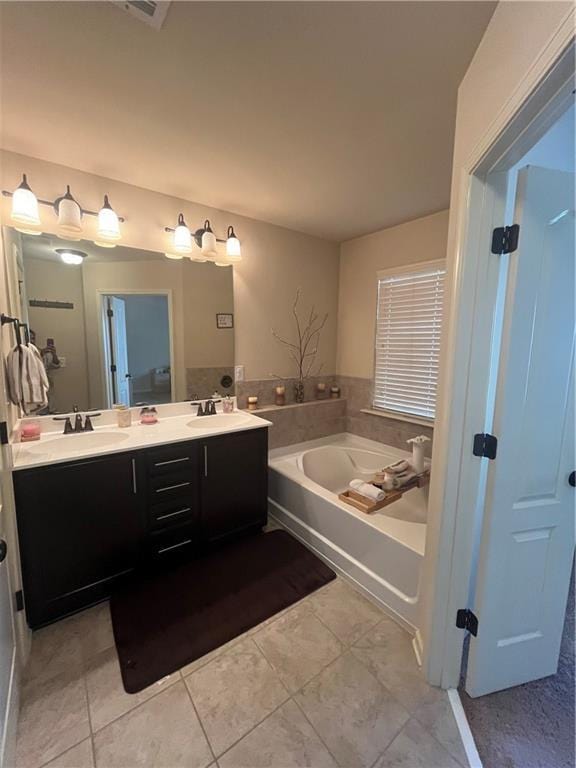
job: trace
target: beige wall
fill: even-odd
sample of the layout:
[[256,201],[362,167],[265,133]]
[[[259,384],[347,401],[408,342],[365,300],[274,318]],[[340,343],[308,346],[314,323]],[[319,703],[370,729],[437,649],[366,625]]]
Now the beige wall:
[[[292,333],[290,314],[293,297],[298,286],[302,287],[303,307],[315,303],[319,313],[329,312],[329,319],[320,344],[319,357],[324,363],[324,372],[334,372],[336,361],[336,339],[339,245],[255,220],[246,218],[47,162],[9,152],[1,152],[2,189],[14,189],[20,182],[22,172],[27,171],[30,184],[39,197],[52,200],[61,194],[66,183],[70,184],[74,194],[85,208],[98,209],[106,192],[117,212],[127,218],[123,226],[123,244],[148,250],[166,251],[170,235],[164,233],[164,226],[174,226],[179,212],[183,212],[189,226],[200,226],[205,218],[209,218],[216,233],[223,237],[229,224],[233,225],[242,243],[243,261],[234,267],[235,331],[236,363],[245,365],[245,378],[265,378],[272,372],[289,376],[293,370],[284,348],[274,341],[270,332],[272,325],[281,333]],[[55,233],[56,218],[50,208],[40,207],[44,231]],[[87,239],[95,236],[96,221],[89,217],[85,218]],[[9,224],[10,200],[2,198],[3,223]]]
[[446,258],[448,210],[434,214],[343,243],[341,247],[337,370],[340,375],[372,379],[373,370],[377,291],[376,276],[378,271],[387,268],[407,265],[418,262]]
[[82,280],[82,271],[58,262],[32,258],[24,258],[24,264],[27,299],[33,299],[71,302],[75,305],[73,309],[60,309],[28,307],[29,327],[36,332],[38,347],[44,347],[48,336],[54,339],[58,353],[65,357],[66,367],[48,372],[51,381],[50,400],[50,408],[59,411],[70,410],[73,404],[84,410],[89,407],[85,326],[84,319],[84,304]]

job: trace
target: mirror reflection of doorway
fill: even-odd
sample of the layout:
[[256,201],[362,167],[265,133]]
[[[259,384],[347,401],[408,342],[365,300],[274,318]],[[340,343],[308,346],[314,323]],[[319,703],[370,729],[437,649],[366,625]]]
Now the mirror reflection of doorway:
[[128,406],[168,403],[172,401],[172,374],[170,309],[169,294],[165,293],[118,293],[102,295],[101,302],[104,373],[106,384],[107,408],[120,403]]

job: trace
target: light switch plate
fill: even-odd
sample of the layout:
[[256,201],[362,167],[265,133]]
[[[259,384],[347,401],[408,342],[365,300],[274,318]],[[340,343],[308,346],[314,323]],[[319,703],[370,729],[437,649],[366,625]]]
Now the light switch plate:
[[238,365],[236,366],[235,367],[235,380],[236,382],[240,382],[244,381],[245,375],[244,369],[244,365]]

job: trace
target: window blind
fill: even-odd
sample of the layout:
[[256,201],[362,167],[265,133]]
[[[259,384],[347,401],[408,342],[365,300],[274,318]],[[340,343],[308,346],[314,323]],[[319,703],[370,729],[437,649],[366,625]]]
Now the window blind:
[[380,273],[378,279],[378,294],[373,407],[433,419],[435,414],[445,279],[445,267],[442,261],[406,271]]

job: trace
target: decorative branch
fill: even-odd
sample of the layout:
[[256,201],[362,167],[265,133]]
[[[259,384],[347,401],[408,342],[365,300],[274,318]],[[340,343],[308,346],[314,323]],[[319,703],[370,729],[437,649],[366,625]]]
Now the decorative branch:
[[[297,339],[297,344],[282,337],[272,328],[271,331],[274,338],[289,349],[289,355],[296,364],[298,381],[302,387],[304,380],[313,375],[318,375],[322,369],[324,363],[320,364],[316,372],[312,374],[318,350],[321,333],[328,319],[328,313],[325,314],[321,320],[315,310],[315,306],[312,306],[306,325],[302,325],[298,312],[298,308],[301,292],[299,287],[292,307],[292,313],[295,320]],[[285,381],[291,378],[272,374],[276,378]]]

